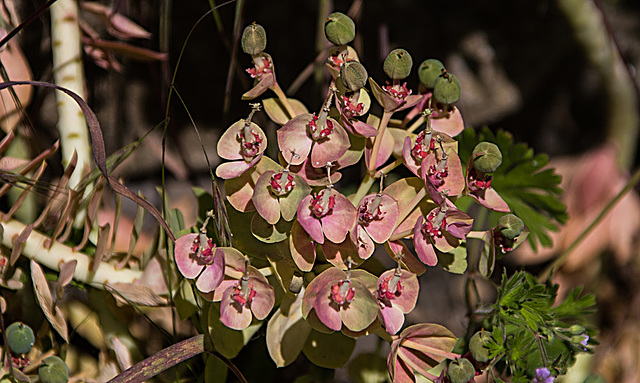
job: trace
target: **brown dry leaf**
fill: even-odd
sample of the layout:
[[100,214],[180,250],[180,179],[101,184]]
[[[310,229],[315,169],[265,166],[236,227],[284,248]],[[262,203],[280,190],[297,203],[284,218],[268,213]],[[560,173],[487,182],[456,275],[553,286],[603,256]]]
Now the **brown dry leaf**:
[[60,271],[56,285],[56,296],[58,300],[62,299],[64,295],[64,287],[71,282],[77,265],[76,259],[71,261],[63,262],[59,265]]
[[147,31],[138,24],[126,17],[118,13],[116,13],[109,7],[97,2],[82,2],[81,7],[85,10],[100,17],[106,26],[108,32],[114,37],[125,40],[135,38],[149,39],[151,37],[151,33]]
[[133,358],[129,349],[121,339],[117,336],[113,336],[111,339],[111,349],[115,352],[116,360],[122,371],[126,370],[133,365]]
[[33,229],[33,225],[27,225],[20,234],[13,239],[12,242],[13,247],[9,261],[9,265],[13,266],[18,259],[21,253],[25,243],[31,233]]
[[[616,164],[615,149],[611,144],[586,153],[582,156],[552,161],[551,164],[563,178],[561,186],[564,190],[563,200],[566,204],[569,217],[567,224],[558,231],[550,234],[554,243],[553,248],[542,248],[535,254],[529,246],[521,246],[514,254],[515,261],[522,264],[534,264],[543,262],[564,251],[587,227],[626,184],[628,177]],[[640,197],[633,191],[622,198],[618,203],[590,234],[573,250],[562,270],[573,271],[591,262],[606,249],[611,249],[618,263],[623,264],[630,260],[635,250],[634,242],[640,232]]]
[[129,304],[132,302],[139,305],[146,306],[158,306],[167,304],[167,299],[156,294],[147,286],[139,284],[125,283],[115,283],[105,286],[105,289],[113,295],[118,303],[125,304]]
[[66,322],[61,310],[55,305],[47,282],[43,272],[39,264],[33,260],[30,261],[31,269],[31,275],[37,302],[42,309],[45,316],[49,322],[65,341],[68,342],[68,331]]

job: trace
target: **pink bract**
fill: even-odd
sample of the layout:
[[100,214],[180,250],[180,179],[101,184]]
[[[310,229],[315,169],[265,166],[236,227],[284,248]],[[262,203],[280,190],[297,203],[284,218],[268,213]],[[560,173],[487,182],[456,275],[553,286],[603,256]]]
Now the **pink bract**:
[[279,172],[269,171],[264,172],[257,180],[252,198],[253,205],[259,214],[270,224],[276,224],[282,216],[286,221],[290,221],[294,219],[299,205],[303,198],[309,194],[310,189],[302,178],[285,170]]
[[445,147],[446,156],[443,155],[442,150],[437,150],[430,153],[421,163],[421,176],[429,194],[436,204],[442,204],[444,196],[455,196],[461,193],[465,187],[465,181],[460,160],[454,149]]
[[416,251],[421,261],[430,266],[435,266],[438,260],[434,247],[443,252],[448,252],[459,246],[462,239],[470,232],[473,219],[466,214],[453,207],[438,207],[434,209],[425,217],[420,216],[415,225],[413,232],[414,236],[413,240]]
[[184,277],[188,279],[197,279],[196,284],[196,288],[200,291],[206,293],[210,292],[217,288],[221,283],[224,275],[225,267],[225,262],[224,253],[226,248],[217,248],[213,245],[211,240],[206,235],[202,234],[191,233],[182,236],[176,240],[175,247],[175,259],[177,268]]
[[352,203],[343,195],[334,189],[329,187],[322,190],[316,194],[305,197],[300,204],[297,210],[297,217],[300,224],[315,242],[323,244],[326,239],[334,243],[341,243],[345,239],[348,232],[352,229],[356,222],[357,216],[356,210]]
[[216,173],[220,178],[227,179],[234,178],[239,176],[254,166],[260,160],[267,145],[267,140],[265,135],[261,128],[256,124],[252,122],[246,125],[245,120],[239,120],[228,128],[218,141],[217,150],[219,156],[233,162],[224,163],[218,166]]
[[[312,166],[318,168],[324,167],[328,163],[336,161],[346,153],[350,146],[348,134],[340,124],[330,117],[326,117],[326,124],[313,114],[306,113],[297,116],[290,120],[277,131],[278,142],[281,154],[285,158],[290,158],[293,152],[297,155],[290,162],[291,165],[300,165],[310,156]],[[317,136],[314,140],[312,132],[315,128]]]
[[500,212],[509,212],[510,210],[508,205],[493,188],[491,185],[492,176],[479,172],[471,165],[472,161],[471,158],[467,164],[467,171],[466,182],[468,193],[471,196],[479,203],[488,209]]
[[373,242],[381,244],[385,242],[389,239],[395,228],[399,217],[399,211],[398,202],[393,198],[386,194],[371,194],[364,197],[360,202],[357,209],[358,213],[358,220],[356,225],[351,232],[351,238],[358,248],[358,254],[362,259],[366,259],[372,254],[375,247]]
[[357,274],[351,276],[346,272],[333,267],[326,270],[309,283],[304,295],[302,309],[303,317],[307,318],[312,309],[323,324],[332,330],[337,331],[341,330],[343,325],[351,331],[358,332],[367,328],[376,318],[379,310],[376,301],[367,288],[359,279]]
[[381,311],[381,319],[388,333],[395,334],[401,329],[404,323],[404,315],[412,311],[415,307],[417,301],[419,290],[419,283],[415,274],[405,270],[392,269],[385,272],[379,277],[376,292]]
[[406,89],[406,83],[389,86],[381,87],[371,78],[369,78],[372,92],[379,104],[383,107],[386,112],[397,112],[412,107],[421,101],[424,95],[412,95],[410,90]]

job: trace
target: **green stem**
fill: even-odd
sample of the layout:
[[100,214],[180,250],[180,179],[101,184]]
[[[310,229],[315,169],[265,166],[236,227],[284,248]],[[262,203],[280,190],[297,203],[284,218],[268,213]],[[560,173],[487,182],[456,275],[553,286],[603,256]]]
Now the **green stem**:
[[270,87],[270,88],[277,96],[278,98],[285,108],[289,117],[289,119],[291,119],[297,115],[294,110],[287,97],[277,82]]
[[352,203],[357,206],[364,196],[366,196],[373,185],[375,181],[375,177],[370,176],[369,173],[366,173],[363,180],[360,185],[356,193],[351,200]]
[[369,174],[374,175],[377,163],[377,159],[382,141],[389,121],[393,113],[385,111],[383,114],[379,124],[377,136],[375,138],[374,143],[369,160],[368,168]]
[[621,191],[606,205],[600,213],[591,223],[570,245],[570,246],[539,275],[538,280],[542,281],[546,280],[554,269],[559,269],[565,262],[570,253],[583,241],[586,236],[590,234],[593,229],[598,225],[618,202],[640,181],[640,168],[638,168]]
[[412,133],[410,132],[414,132],[417,129],[423,124],[424,124],[425,118],[424,116],[420,116],[411,126],[407,128],[407,132]]

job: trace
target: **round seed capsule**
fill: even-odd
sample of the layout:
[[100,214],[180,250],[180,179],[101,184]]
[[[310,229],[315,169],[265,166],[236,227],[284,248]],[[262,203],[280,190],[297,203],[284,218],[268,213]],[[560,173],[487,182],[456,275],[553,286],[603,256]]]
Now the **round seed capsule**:
[[435,84],[436,79],[442,74],[442,69],[444,69],[444,65],[439,60],[435,59],[427,59],[422,62],[418,69],[419,78],[421,83],[424,87],[429,89],[433,89]]
[[469,349],[474,359],[480,362],[484,363],[490,361],[490,351],[487,346],[491,339],[491,334],[486,331],[479,331],[472,336],[469,343]]
[[460,99],[461,91],[460,83],[457,77],[447,72],[443,72],[435,81],[434,86],[433,96],[436,101],[443,104],[452,104],[456,102]]
[[408,77],[411,71],[412,65],[412,57],[406,50],[402,49],[395,49],[389,53],[384,62],[383,67],[384,72],[392,79],[396,80],[400,80]]
[[326,38],[333,44],[337,46],[347,44],[353,40],[355,36],[355,24],[351,18],[340,12],[334,12],[327,17],[324,28]]
[[69,368],[63,360],[56,356],[51,356],[44,359],[42,363],[38,369],[38,375],[41,382],[46,383],[67,383],[69,380]]
[[447,375],[449,379],[452,383],[466,383],[470,381],[475,375],[475,369],[472,363],[468,359],[464,358],[460,358],[453,361],[452,360],[448,367]]
[[502,155],[497,145],[489,142],[481,142],[474,148],[472,156],[473,165],[475,169],[482,173],[490,173],[495,171],[502,164]]
[[498,222],[498,227],[503,235],[508,239],[511,240],[515,239],[524,229],[524,224],[522,220],[516,216],[512,214],[508,214],[501,217]]
[[368,77],[368,73],[362,64],[356,61],[352,60],[347,62],[341,66],[340,73],[340,77],[345,87],[351,91],[356,91],[360,89],[365,86]]
[[7,341],[9,347],[14,354],[27,354],[31,349],[35,341],[35,337],[31,328],[22,322],[14,322],[5,329]]
[[241,39],[241,43],[243,51],[247,54],[256,55],[261,52],[266,48],[266,33],[263,27],[259,24],[253,23],[246,27],[244,31]]

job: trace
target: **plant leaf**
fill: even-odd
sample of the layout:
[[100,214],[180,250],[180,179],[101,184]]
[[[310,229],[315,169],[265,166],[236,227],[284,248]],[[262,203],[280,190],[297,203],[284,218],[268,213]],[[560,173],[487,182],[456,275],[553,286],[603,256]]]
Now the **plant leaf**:
[[35,296],[39,306],[41,307],[45,316],[50,323],[66,342],[68,342],[68,331],[66,322],[61,310],[54,303],[47,281],[41,268],[38,263],[33,260],[30,261],[31,271],[31,276],[34,287]]
[[[526,144],[513,142],[513,137],[507,132],[500,130],[495,134],[486,127],[477,132],[472,129],[465,129],[457,138],[459,142],[459,153],[461,161],[466,163],[470,157],[474,148],[479,142],[486,141],[496,144],[502,153],[503,160],[501,165],[493,174],[492,186],[509,206],[513,213],[523,220],[526,226],[530,230],[529,241],[535,252],[538,242],[545,247],[549,247],[553,244],[547,232],[558,230],[557,223],[565,223],[568,217],[565,204],[559,200],[562,191],[559,185],[562,178],[555,173],[555,169],[545,169],[548,164],[548,156],[544,154],[535,154]],[[492,213],[492,220],[497,220],[498,214]]]

